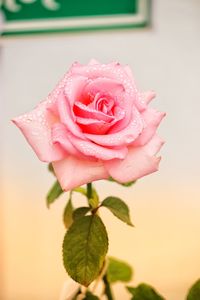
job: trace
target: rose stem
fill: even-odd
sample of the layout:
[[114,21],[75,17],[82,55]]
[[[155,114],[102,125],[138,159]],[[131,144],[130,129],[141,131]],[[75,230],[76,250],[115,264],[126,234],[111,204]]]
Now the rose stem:
[[88,201],[91,197],[92,199],[92,183],[88,183],[87,186],[87,195]]

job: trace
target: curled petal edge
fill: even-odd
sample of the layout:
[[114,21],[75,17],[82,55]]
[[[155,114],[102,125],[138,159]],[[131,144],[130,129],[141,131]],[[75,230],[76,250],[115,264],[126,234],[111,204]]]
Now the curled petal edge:
[[116,159],[105,162],[105,167],[111,177],[120,182],[123,183],[136,180],[144,176],[154,172],[158,170],[159,164],[161,157],[156,157],[157,152],[158,152],[164,143],[162,139],[155,135],[148,144],[141,147],[131,147],[130,145],[128,154],[124,160],[118,160]]

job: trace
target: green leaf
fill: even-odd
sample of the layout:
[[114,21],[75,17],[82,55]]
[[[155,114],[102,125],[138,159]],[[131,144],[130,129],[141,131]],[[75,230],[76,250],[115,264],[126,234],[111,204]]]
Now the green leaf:
[[87,196],[87,190],[85,188],[81,187],[76,187],[78,188],[75,188],[71,191],[79,193],[85,196]]
[[66,228],[68,229],[70,227],[73,222],[73,209],[74,211],[72,203],[71,199],[71,197],[68,201],[64,211],[63,217],[63,221]]
[[48,193],[47,196],[46,200],[47,206],[48,207],[63,193],[64,193],[64,192],[61,187],[58,181],[56,181]]
[[133,226],[133,224],[131,222],[129,213],[129,209],[125,202],[123,201],[119,198],[110,196],[103,200],[101,206],[107,207],[114,215],[122,221],[126,223],[131,226]]
[[109,257],[109,259],[107,271],[107,278],[110,283],[113,283],[118,281],[127,282],[131,280],[132,278],[133,272],[131,266],[125,262],[111,257]]
[[109,176],[108,181],[114,182],[121,185],[125,187],[129,187],[135,184],[136,183],[136,179],[135,181],[131,181],[126,183],[121,183],[117,181],[111,177],[110,178]]
[[187,300],[196,300],[200,299],[200,278],[199,281],[198,279],[192,287],[191,287],[187,296]]
[[126,286],[126,289],[133,295],[134,295],[136,288],[128,286]]
[[88,291],[85,296],[83,300],[99,300],[99,298],[91,293],[91,292]]
[[90,209],[89,207],[80,207],[76,209],[75,209],[73,213],[73,219],[76,220],[80,218],[81,217],[85,216],[87,213],[88,211],[89,213]]
[[97,202],[99,202],[99,197],[97,192],[95,188],[93,186],[92,191],[92,198],[96,199]]
[[162,296],[157,293],[154,288],[149,285],[142,283],[135,288],[131,287],[127,287],[127,289],[133,296],[131,300],[165,300]]
[[[90,185],[91,187],[91,196],[88,200],[89,204],[92,208],[96,208],[98,206],[99,202],[99,198],[97,193],[95,189]],[[71,191],[79,193],[87,197],[88,196],[88,192],[86,188],[82,187],[77,187],[79,188],[75,188]]]
[[64,238],[63,247],[63,259],[65,268],[69,275],[76,281],[85,286],[88,286],[91,282],[97,278],[100,271],[103,265],[104,259],[108,249],[108,238],[105,226],[98,215],[91,215],[89,216],[84,216],[74,221],[74,222],[67,232]]

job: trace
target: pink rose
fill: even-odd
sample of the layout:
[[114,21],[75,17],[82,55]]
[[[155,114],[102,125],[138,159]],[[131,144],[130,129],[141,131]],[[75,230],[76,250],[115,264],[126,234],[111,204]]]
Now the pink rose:
[[161,158],[156,156],[163,143],[156,133],[157,128],[165,114],[148,107],[148,103],[155,97],[155,92],[140,93],[137,89],[129,66],[122,67],[119,63],[101,64],[93,60],[86,66],[75,62],[51,94],[31,112],[14,119],[14,123],[19,127],[41,161],[52,162],[55,173],[63,189],[67,190],[100,179],[106,179],[110,176],[121,183],[132,181],[157,170]]

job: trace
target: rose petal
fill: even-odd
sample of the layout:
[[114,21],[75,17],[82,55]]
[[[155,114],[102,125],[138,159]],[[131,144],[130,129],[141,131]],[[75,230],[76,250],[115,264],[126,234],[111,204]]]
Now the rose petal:
[[[145,110],[147,107],[147,105],[156,95],[154,91],[146,91],[148,92],[140,93],[138,91],[137,96],[135,99],[135,104],[138,110],[141,111]],[[135,82],[131,68],[127,65],[124,68],[129,77],[132,81],[132,82],[135,86]]]
[[75,65],[70,69],[73,74],[85,76],[87,73],[87,77],[93,80],[100,77],[100,78],[104,77],[106,78],[113,79],[117,82],[121,83],[123,85],[124,91],[123,95],[120,99],[118,105],[123,108],[126,113],[124,118],[118,123],[118,130],[120,130],[126,127],[130,121],[132,108],[136,100],[138,92],[135,84],[133,83],[132,78],[129,77],[123,66],[122,66],[118,63],[112,63],[108,64],[88,65],[85,66]]
[[135,146],[135,147],[144,145],[149,142],[149,140],[153,137],[156,132],[156,130],[162,120],[165,115],[165,113],[156,111],[157,110],[151,109],[146,109],[142,114],[143,120],[144,118],[145,127],[140,136],[134,141],[132,145]]
[[104,78],[100,77],[91,81],[86,85],[84,89],[84,93],[89,93],[93,95],[96,95],[99,91],[102,95],[102,93],[108,93],[113,96],[115,97],[120,94],[124,91],[124,87],[123,87],[122,83],[115,80],[108,78]]
[[93,65],[100,64],[96,59],[92,59],[89,61],[89,65]]
[[[68,131],[65,125],[61,123],[57,123],[52,126],[52,142],[61,146],[67,153],[72,155],[79,156],[79,158],[82,154],[73,146],[68,137],[69,137]],[[67,156],[66,154],[65,158]]]
[[135,82],[132,71],[129,65],[125,65],[124,68],[124,69],[131,80],[135,83]]
[[138,93],[138,97],[136,99],[135,104],[140,112],[145,111],[143,110],[147,109],[149,102],[154,98],[155,98],[156,95],[154,91],[149,91],[142,93]]
[[112,125],[112,123],[106,123],[105,121],[99,120],[89,119],[77,117],[76,120],[79,125],[82,129],[84,133],[99,134],[104,134],[109,130]]
[[102,120],[98,120],[87,118],[76,117],[76,121],[82,129],[84,133],[91,134],[99,135],[99,134],[103,135],[107,133],[109,130],[111,128],[120,120],[124,118],[124,111],[120,109],[122,108],[115,107],[115,116],[110,122],[106,122]]
[[84,88],[86,85],[88,81],[88,78],[85,76],[76,75],[72,75],[66,82],[65,84],[64,91],[65,95],[71,106],[75,103],[74,102],[81,98]]
[[141,93],[141,96],[143,100],[146,104],[148,104],[156,97],[156,93],[153,91],[152,90],[145,92]]
[[75,116],[76,116],[84,118],[94,119],[107,122],[112,122],[110,121],[114,120],[114,116],[107,115],[102,112],[96,110],[80,102],[75,102],[74,107],[74,112]]
[[21,130],[28,142],[31,146],[40,160],[45,162],[49,162],[58,160],[62,159],[66,156],[66,152],[57,144],[52,144],[51,137],[51,127],[56,121],[53,115],[46,108],[48,101],[45,101],[37,106],[34,110],[29,113],[23,115],[12,120],[19,128]]
[[74,136],[70,133],[69,134],[69,138],[71,142],[77,150],[84,154],[86,156],[96,157],[98,159],[104,160],[108,160],[116,158],[123,159],[127,154],[127,147],[112,147],[112,149],[104,147],[103,147],[92,142],[87,140],[82,140]]
[[65,124],[69,131],[75,135],[83,139],[84,139],[84,136],[79,126],[75,123],[75,119],[72,112],[68,102],[66,99],[66,96],[62,93],[61,93],[58,98],[57,101],[57,106],[60,118],[60,121],[64,124]]
[[70,70],[74,75],[78,75],[85,76],[86,73],[87,77],[92,79],[100,77],[105,77],[110,79],[114,79],[124,84],[132,82],[131,77],[130,79],[128,75],[124,69],[124,67],[118,63],[114,62],[113,63],[105,64],[91,64],[87,65],[73,64]]
[[122,183],[126,182],[133,181],[144,176],[153,172],[157,171],[159,166],[160,158],[155,156],[160,149],[164,142],[156,135],[150,140],[150,142],[144,146],[140,147],[134,147],[130,146],[128,154],[124,160],[119,160],[117,159],[105,162],[105,167],[110,175],[112,177],[116,180]]
[[81,160],[72,156],[69,156],[69,157],[63,160],[57,162],[53,162],[53,166],[56,176],[58,179],[60,183],[62,188],[66,191],[70,190],[74,188],[93,181],[102,179],[106,179],[108,178],[108,174],[103,165],[102,162],[96,162],[88,160]]
[[[142,93],[138,93],[138,97],[136,99],[135,103],[139,111],[142,111],[147,108],[147,104],[154,98],[155,98],[156,95],[154,91],[149,91]],[[128,75],[132,80],[135,86],[135,82],[131,68],[128,65],[124,67],[125,70]]]
[[[144,126],[143,121],[140,115],[137,110],[133,107],[132,112],[132,119],[128,126],[124,129],[118,132],[114,133],[109,133],[105,135],[85,134],[86,137],[92,141],[100,145],[105,146],[123,146],[132,143],[139,135],[142,131]],[[118,122],[115,126],[115,130],[119,129],[118,128]]]

